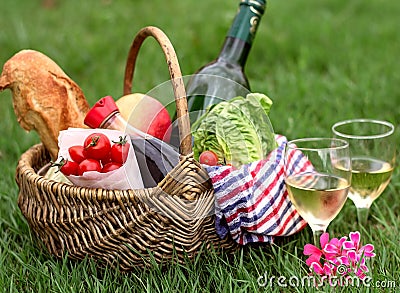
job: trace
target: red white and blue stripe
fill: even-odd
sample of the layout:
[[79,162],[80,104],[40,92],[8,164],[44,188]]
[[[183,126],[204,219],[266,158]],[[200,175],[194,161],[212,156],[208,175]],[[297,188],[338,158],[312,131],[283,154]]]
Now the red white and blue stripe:
[[[216,200],[216,229],[219,236],[223,239],[229,232],[235,241],[241,245],[254,242],[272,242],[275,236],[286,236],[294,234],[304,228],[307,224],[298,213],[289,199],[284,179],[284,153],[287,140],[285,136],[277,135],[278,148],[271,152],[266,159],[247,164],[238,169],[228,166],[205,166],[213,184]],[[309,163],[301,153],[296,151],[289,155],[290,168],[309,168]]]

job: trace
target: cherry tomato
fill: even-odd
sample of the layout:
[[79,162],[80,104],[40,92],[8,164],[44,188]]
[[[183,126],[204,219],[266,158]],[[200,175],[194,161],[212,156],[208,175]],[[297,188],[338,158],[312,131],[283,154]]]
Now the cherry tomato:
[[203,164],[211,166],[214,166],[218,164],[218,156],[215,154],[216,153],[210,150],[206,150],[208,151],[205,151],[200,154],[199,161],[202,165]]
[[114,143],[111,148],[111,160],[118,163],[122,164],[126,162],[128,155],[129,148],[129,144],[127,143],[126,136],[124,137],[120,136],[119,139],[121,140],[117,141],[118,142],[113,141]]
[[122,165],[122,164],[114,162],[110,162],[110,163],[105,164],[102,169],[101,171],[102,173],[106,173],[120,168]]
[[80,145],[76,145],[69,148],[68,151],[71,158],[71,159],[79,164],[81,162],[85,159],[86,159],[86,151],[84,147]]
[[90,171],[94,171],[101,172],[101,165],[99,161],[94,159],[89,158],[82,161],[79,165],[78,171],[78,175],[83,175],[84,172]]
[[64,165],[60,168],[60,170],[63,174],[67,176],[72,175],[78,175],[78,170],[79,166],[78,163],[75,162],[70,160],[67,160]]
[[109,154],[111,149],[111,145],[110,141],[107,136],[101,133],[93,133],[87,137],[84,142],[84,147],[86,151],[87,157],[92,159],[99,160],[106,158]]
[[109,153],[109,155],[101,159],[100,162],[102,166],[106,165],[106,164],[111,162],[112,161],[111,158],[111,153]]
[[75,161],[65,159],[61,157],[61,159],[60,161],[56,163],[52,163],[52,166],[57,166],[59,171],[61,171],[65,176],[74,175],[78,175],[78,171],[79,167],[78,163],[74,162]]

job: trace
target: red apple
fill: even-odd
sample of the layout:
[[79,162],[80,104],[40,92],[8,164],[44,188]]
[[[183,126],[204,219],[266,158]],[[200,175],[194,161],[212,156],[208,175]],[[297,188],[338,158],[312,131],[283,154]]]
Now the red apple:
[[171,127],[172,121],[168,112],[164,106],[157,100],[147,95],[139,93],[135,93],[123,96],[116,101],[116,103],[121,113],[122,117],[128,121],[133,126],[140,130],[165,141],[169,142],[171,134]]

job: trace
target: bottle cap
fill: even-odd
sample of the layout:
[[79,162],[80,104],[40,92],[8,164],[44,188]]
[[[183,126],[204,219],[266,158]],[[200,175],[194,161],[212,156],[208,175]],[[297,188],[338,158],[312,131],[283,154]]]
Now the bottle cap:
[[101,128],[101,125],[113,114],[119,111],[118,107],[114,100],[111,96],[105,96],[95,103],[93,107],[88,111],[84,120],[84,124],[92,128]]

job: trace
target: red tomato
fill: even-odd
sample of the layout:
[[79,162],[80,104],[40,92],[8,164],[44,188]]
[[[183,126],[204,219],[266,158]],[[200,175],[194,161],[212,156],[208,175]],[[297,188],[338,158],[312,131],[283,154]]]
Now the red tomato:
[[106,158],[109,154],[111,149],[111,145],[110,141],[107,136],[101,133],[93,133],[87,137],[84,142],[84,147],[86,151],[87,157],[92,159],[99,160]]
[[218,164],[218,156],[215,154],[216,153],[210,150],[206,150],[208,151],[205,151],[200,154],[199,161],[202,165],[203,164],[211,166],[214,166]]
[[105,164],[102,169],[101,171],[102,173],[106,173],[120,168],[122,165],[122,164],[114,162],[110,162],[110,163]]
[[119,136],[120,140],[117,142],[113,141],[114,143],[111,148],[111,159],[114,163],[115,162],[122,164],[126,162],[128,155],[129,148],[129,144],[127,143],[126,136],[125,137]]
[[100,162],[102,166],[106,165],[106,164],[111,162],[111,153],[109,153],[109,155],[101,159]]
[[70,160],[67,160],[63,158],[60,159],[62,160],[58,163],[53,163],[52,166],[58,166],[59,170],[60,171],[66,176],[74,175],[78,175],[78,170],[79,166],[78,163],[75,162]]
[[79,145],[77,145],[70,147],[68,150],[70,156],[72,160],[78,163],[82,162],[85,158],[86,160],[86,152],[83,146]]
[[83,175],[84,172],[90,171],[94,171],[101,172],[101,166],[100,162],[94,159],[89,158],[82,161],[79,165],[78,171],[78,175]]

